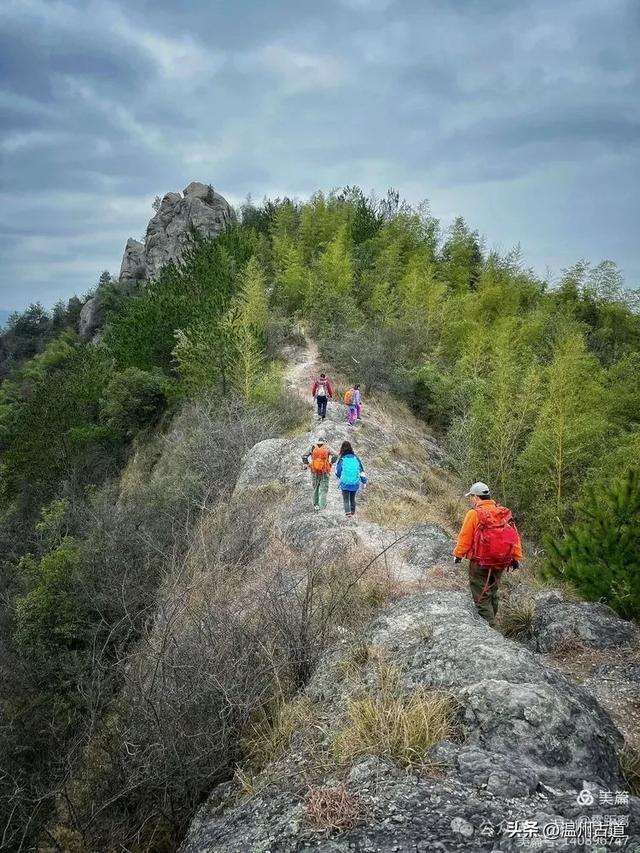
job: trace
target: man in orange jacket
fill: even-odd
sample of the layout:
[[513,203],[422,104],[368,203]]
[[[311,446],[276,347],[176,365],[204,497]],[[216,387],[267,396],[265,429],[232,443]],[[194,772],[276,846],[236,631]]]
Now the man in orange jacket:
[[504,512],[491,497],[489,488],[485,483],[475,482],[464,497],[469,497],[472,508],[466,514],[453,552],[455,564],[460,563],[464,557],[469,559],[469,582],[472,596],[479,614],[493,627],[498,607],[498,588],[505,568],[518,568],[522,553],[519,535],[511,533],[515,541],[510,554],[510,562],[501,568],[484,566],[477,561],[474,550],[477,546],[477,533],[481,514],[494,514],[500,511]]

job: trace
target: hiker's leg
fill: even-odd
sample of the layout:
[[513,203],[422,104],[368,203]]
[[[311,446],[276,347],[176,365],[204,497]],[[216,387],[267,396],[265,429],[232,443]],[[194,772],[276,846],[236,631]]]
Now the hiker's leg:
[[323,418],[326,416],[327,404],[327,397],[326,396],[317,398],[318,406],[318,412],[319,416]]
[[353,406],[349,406],[348,413],[348,423],[352,425],[355,423],[356,419],[356,408]]
[[357,492],[353,491],[349,493],[350,495],[350,510],[352,514],[355,514],[356,508],[356,493]]
[[318,507],[320,499],[321,475],[316,473],[312,473],[313,499],[313,505]]
[[471,561],[469,565],[469,582],[471,593],[479,615],[492,625],[494,621],[494,611],[491,599],[491,590],[488,586],[488,571],[480,566],[476,563]]
[[357,420],[360,420],[361,418],[361,412],[362,408],[360,403],[358,403],[356,407],[356,414]]
[[349,491],[343,489],[342,492],[344,510],[345,514],[349,514],[351,512],[350,493]]
[[497,615],[500,600],[500,596],[498,591],[504,572],[501,571],[493,573],[493,581],[491,589],[491,601],[494,617]]
[[319,505],[320,509],[325,509],[327,504],[327,495],[329,487],[329,474],[324,474],[319,477],[318,498],[317,505]]

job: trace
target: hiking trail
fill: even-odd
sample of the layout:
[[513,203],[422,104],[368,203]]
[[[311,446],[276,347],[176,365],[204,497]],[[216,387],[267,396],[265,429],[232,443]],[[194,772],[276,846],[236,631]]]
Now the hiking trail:
[[[332,452],[337,455],[343,441],[350,441],[356,454],[360,457],[369,480],[367,488],[357,492],[357,510],[355,518],[346,518],[334,466],[331,476],[326,509],[316,513],[330,528],[345,528],[349,530],[357,547],[380,557],[376,562],[376,571],[384,573],[392,586],[402,586],[405,590],[431,588],[464,588],[465,579],[448,565],[453,542],[431,523],[417,523],[413,520],[400,520],[391,527],[367,519],[367,508],[370,501],[384,501],[384,496],[400,490],[403,475],[409,482],[419,477],[426,460],[432,457],[434,467],[443,457],[426,429],[421,429],[417,421],[405,424],[406,433],[400,437],[396,434],[397,426],[378,397],[365,395],[363,399],[363,419],[352,427],[346,423],[346,406],[341,402],[345,384],[334,380],[333,371],[325,369],[334,386],[334,399],[329,401],[325,422],[319,420],[311,393],[312,383],[322,369],[317,345],[305,335],[305,346],[288,348],[289,364],[285,373],[285,385],[309,404],[308,433],[299,443],[299,459],[320,435],[324,435]],[[314,513],[311,494],[310,474],[300,463],[291,479],[303,480],[307,486],[308,504],[300,507],[303,512]],[[400,445],[399,438],[415,449],[415,458],[385,458],[388,449]]]

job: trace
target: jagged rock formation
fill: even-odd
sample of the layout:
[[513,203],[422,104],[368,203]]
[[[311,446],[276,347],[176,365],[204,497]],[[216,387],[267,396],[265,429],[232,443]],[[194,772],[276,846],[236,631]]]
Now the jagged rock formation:
[[[189,231],[192,226],[205,236],[214,237],[221,233],[227,224],[235,220],[235,212],[223,196],[214,191],[211,186],[198,182],[191,182],[182,193],[170,192],[164,196],[157,212],[148,223],[144,243],[129,237],[126,244],[119,276],[120,286],[127,292],[132,292],[143,282],[156,277],[167,262],[178,259]],[[83,340],[97,340],[104,321],[104,309],[99,289],[96,294],[85,303],[80,314],[79,333]]]
[[182,193],[170,192],[165,195],[156,214],[148,224],[144,244],[131,238],[127,241],[120,271],[120,283],[128,283],[155,278],[167,262],[178,259],[191,225],[204,235],[215,237],[235,218],[235,212],[228,202],[209,185],[198,182],[191,182]]
[[[239,518],[248,507],[251,536],[255,537],[254,562],[268,572],[277,546],[291,550],[299,566],[355,552],[376,554],[392,543],[384,558],[385,569],[409,589],[423,588],[388,605],[361,635],[342,633],[320,663],[303,693],[310,715],[283,751],[253,778],[250,793],[235,779],[216,788],[189,828],[181,853],[217,853],[309,851],[514,851],[523,849],[523,837],[509,837],[505,821],[533,820],[540,829],[559,827],[556,840],[537,849],[569,852],[588,848],[559,833],[579,817],[610,813],[627,822],[628,849],[640,850],[640,800],[603,808],[598,799],[606,793],[626,789],[618,758],[623,736],[590,692],[563,675],[537,652],[502,636],[480,619],[466,589],[464,577],[450,564],[451,538],[439,523],[429,521],[413,526],[405,537],[372,520],[344,521],[339,493],[332,484],[327,512],[313,513],[307,475],[299,463],[314,433],[323,432],[334,449],[346,438],[355,441],[372,484],[384,484],[391,494],[423,473],[426,465],[438,466],[439,454],[430,439],[368,407],[369,422],[354,431],[344,424],[342,406],[331,405],[327,422],[307,436],[260,442],[247,456],[230,503],[230,517]],[[458,739],[437,742],[428,757],[435,770],[411,774],[388,758],[364,755],[347,767],[332,759],[335,735],[345,727],[351,701],[365,694],[376,696],[380,688],[377,664],[384,659],[397,669],[403,696],[425,688],[453,695],[458,705]],[[558,636],[557,623],[568,625],[565,634],[584,638],[589,632],[619,644],[630,640],[629,624],[593,605],[578,605],[546,592],[539,603],[541,644]],[[326,837],[309,823],[305,800],[311,790],[342,786],[357,804],[359,817],[347,831]],[[396,441],[399,428],[410,451],[406,455],[384,453]],[[371,652],[353,673],[354,642]],[[222,547],[234,554],[236,530]],[[591,804],[577,801],[582,789],[590,790]],[[306,367],[295,380],[307,384]]]

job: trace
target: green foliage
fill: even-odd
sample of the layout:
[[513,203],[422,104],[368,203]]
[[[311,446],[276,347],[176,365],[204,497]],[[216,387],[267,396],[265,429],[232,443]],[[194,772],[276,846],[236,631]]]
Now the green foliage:
[[29,591],[16,602],[15,643],[20,656],[29,661],[33,676],[59,687],[77,674],[83,663],[82,651],[90,640],[92,604],[83,595],[80,568],[80,555],[76,542],[68,539],[38,561],[26,556],[22,562],[22,569],[28,581]]
[[126,308],[111,320],[105,334],[105,344],[113,355],[119,368],[134,367],[148,371],[159,369],[169,374],[174,366],[173,353],[176,331],[201,336],[201,331],[193,332],[206,322],[215,325],[222,322],[237,288],[240,271],[250,260],[256,241],[255,234],[239,226],[229,226],[217,239],[207,239],[192,231],[178,264],[169,264],[163,268],[157,280],[147,285],[141,293],[128,301]]
[[229,312],[217,321],[208,321],[203,318],[197,320],[184,331],[177,330],[173,356],[184,390],[190,394],[206,389],[214,389],[224,396],[230,391],[231,381],[237,348],[237,326],[233,313]]
[[629,470],[625,478],[612,482],[607,489],[590,490],[578,509],[580,520],[570,527],[564,538],[547,537],[547,578],[569,580],[586,599],[604,601],[626,618],[637,618],[640,614],[640,551],[637,546],[640,539],[640,469]]
[[353,300],[353,265],[346,227],[343,227],[331,241],[322,255],[314,261],[311,270],[305,310],[317,332],[325,331],[334,323],[347,326],[353,324],[355,308]]
[[64,480],[72,487],[92,480],[95,473],[102,477],[113,461],[112,435],[98,426],[100,398],[111,377],[112,365],[108,354],[99,347],[83,346],[60,339],[26,367],[19,379],[5,385],[0,396],[0,438],[2,450],[2,487],[6,500],[18,499],[26,506],[48,501],[60,482]]
[[431,423],[440,428],[444,428],[449,424],[454,410],[456,394],[456,389],[452,378],[438,370],[433,364],[427,363],[410,371],[408,377],[411,384],[410,389],[406,393],[413,409]]
[[556,356],[545,372],[545,399],[541,406],[527,446],[519,462],[520,483],[534,489],[538,505],[534,512],[538,530],[555,530],[570,517],[571,506],[607,431],[605,398],[602,373],[595,358],[587,352],[583,337],[577,332],[569,330],[559,343]]
[[130,440],[140,431],[156,424],[167,405],[167,380],[162,374],[146,372],[133,367],[114,374],[106,388],[100,403],[99,420],[124,440]]
[[477,232],[470,232],[462,217],[458,217],[452,226],[450,236],[444,244],[442,251],[443,280],[454,290],[462,290],[473,289],[477,284],[480,275],[482,263],[482,255]]
[[242,322],[260,342],[264,342],[267,327],[269,320],[269,310],[265,274],[256,257],[252,256],[240,275],[239,291],[237,299],[240,317]]

